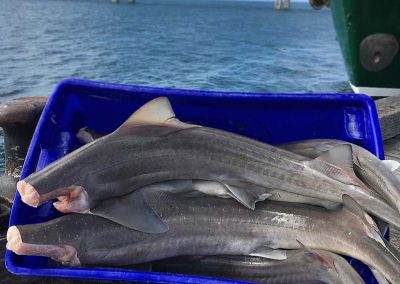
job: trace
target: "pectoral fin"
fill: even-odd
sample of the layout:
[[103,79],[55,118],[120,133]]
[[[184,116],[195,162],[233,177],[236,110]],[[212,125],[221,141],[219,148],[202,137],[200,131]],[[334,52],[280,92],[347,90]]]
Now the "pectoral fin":
[[255,204],[260,201],[263,201],[273,195],[268,192],[268,188],[261,187],[250,183],[238,181],[231,180],[224,184],[228,189],[232,197],[241,203],[248,208],[255,210]]
[[192,187],[194,191],[191,195],[195,196],[200,194],[221,197],[231,197],[232,195],[228,188],[223,184],[217,181],[203,180],[193,180]]
[[199,197],[207,195],[219,197],[223,198],[227,198],[231,197],[235,199],[248,208],[255,209],[255,203],[259,201],[263,201],[272,195],[267,188],[261,187],[251,183],[245,181],[241,181],[233,179],[228,179],[227,183],[222,183],[217,181],[205,180],[193,180],[192,185],[192,190],[184,195],[191,197]]
[[148,204],[147,204],[140,191],[136,191],[127,195],[106,200],[100,202],[95,207],[91,209],[90,213],[110,220],[114,222],[135,230],[150,233],[163,233],[169,230],[168,225],[164,223]]
[[263,246],[256,248],[254,251],[249,254],[250,256],[261,257],[276,260],[283,260],[287,259],[287,254],[286,250],[284,250],[274,249],[266,246]]

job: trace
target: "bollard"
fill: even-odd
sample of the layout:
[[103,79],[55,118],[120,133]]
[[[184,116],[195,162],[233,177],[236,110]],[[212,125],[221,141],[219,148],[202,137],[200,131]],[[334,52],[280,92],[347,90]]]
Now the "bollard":
[[0,127],[2,127],[4,131],[5,163],[5,170],[6,174],[14,177],[19,178],[27,151],[34,131],[38,120],[47,100],[47,97],[21,97],[13,100],[7,103],[0,105]]
[[21,97],[0,105],[0,127],[2,127],[4,131],[5,166],[5,175],[0,176],[0,195],[1,199],[12,203],[16,188],[16,183],[20,176],[23,165],[32,136],[39,118],[47,101],[47,97]]
[[1,199],[0,206],[0,232],[2,232],[6,230],[8,226],[9,221],[8,221],[11,209],[9,203],[5,202],[4,203]]

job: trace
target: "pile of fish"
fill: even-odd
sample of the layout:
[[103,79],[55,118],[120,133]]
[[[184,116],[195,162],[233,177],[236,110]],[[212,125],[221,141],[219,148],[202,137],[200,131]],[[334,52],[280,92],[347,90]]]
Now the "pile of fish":
[[44,223],[13,226],[9,228],[7,248],[17,254],[47,256],[67,266],[124,266],[151,262],[154,270],[213,276],[267,283],[363,283],[362,279],[340,255],[350,256],[367,264],[381,283],[400,283],[400,253],[381,236],[387,225],[400,229],[400,179],[392,172],[400,166],[392,161],[381,161],[363,148],[346,142],[333,140],[312,140],[274,146],[221,130],[183,123],[177,119],[167,98],[161,97],[146,103],[113,133],[96,139],[89,131],[81,130],[78,136],[89,143],[20,181],[17,185],[22,201],[34,207],[55,199],[54,207],[62,213],[72,213]]

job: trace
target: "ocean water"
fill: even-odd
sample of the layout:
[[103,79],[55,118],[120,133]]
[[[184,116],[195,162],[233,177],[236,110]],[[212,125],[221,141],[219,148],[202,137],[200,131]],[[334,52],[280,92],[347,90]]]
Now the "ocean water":
[[215,90],[269,92],[337,92],[350,91],[344,65],[336,37],[329,9],[315,11],[306,3],[293,3],[292,11],[274,11],[272,2],[201,0],[139,0],[133,5],[127,4],[127,0],[121,0],[120,4],[112,4],[110,0],[0,0],[0,102],[19,96],[45,96],[50,95],[56,83],[63,78],[72,77],[105,81],[153,86]]

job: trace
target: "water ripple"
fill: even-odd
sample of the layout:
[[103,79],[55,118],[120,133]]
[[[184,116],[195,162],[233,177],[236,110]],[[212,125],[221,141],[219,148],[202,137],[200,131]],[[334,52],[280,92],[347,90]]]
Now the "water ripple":
[[329,10],[315,11],[302,4],[294,4],[294,9],[287,13],[274,11],[271,3],[259,2],[249,2],[170,0],[138,0],[136,5],[119,4],[115,6],[107,0],[85,0],[81,1],[67,0],[21,0],[17,1],[0,1],[0,76],[2,80],[0,87],[0,96],[7,97],[41,95],[49,95],[57,82],[66,77],[77,77],[96,80],[155,86],[202,89],[242,91],[285,92],[326,92],[349,91],[343,62],[335,35]]

